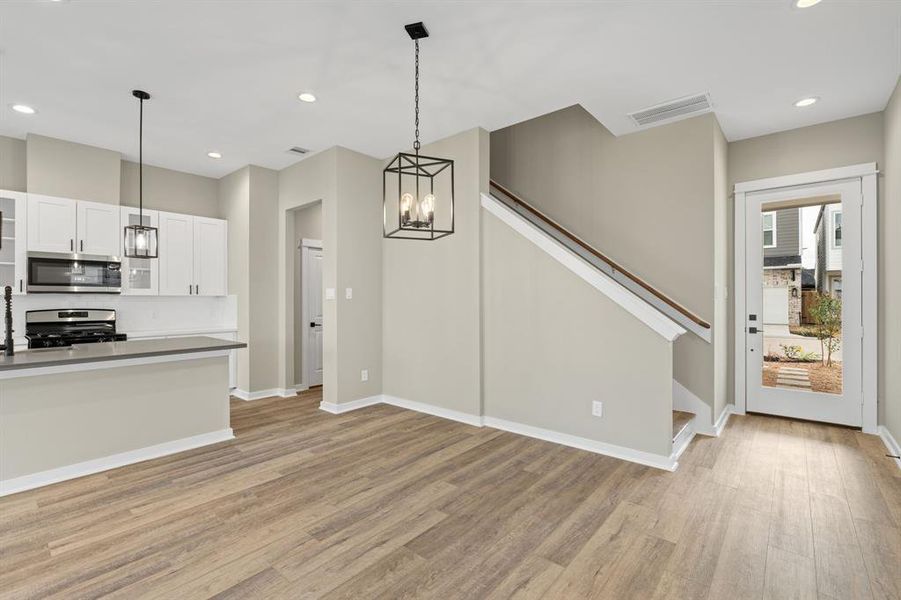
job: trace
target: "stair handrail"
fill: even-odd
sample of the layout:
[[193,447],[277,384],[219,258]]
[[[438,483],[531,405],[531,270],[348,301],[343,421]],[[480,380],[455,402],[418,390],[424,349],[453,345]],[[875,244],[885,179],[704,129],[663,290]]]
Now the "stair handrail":
[[626,269],[596,249],[547,215],[528,203],[520,197],[494,180],[489,180],[490,187],[500,192],[515,205],[527,211],[590,254],[610,267],[612,276],[620,275],[625,277],[698,326],[705,329],[710,329],[710,324],[687,308]]

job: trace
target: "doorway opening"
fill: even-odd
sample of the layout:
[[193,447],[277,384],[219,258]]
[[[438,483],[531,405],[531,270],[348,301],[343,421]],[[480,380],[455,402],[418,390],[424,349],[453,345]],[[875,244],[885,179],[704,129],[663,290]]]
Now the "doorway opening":
[[293,267],[294,295],[293,309],[294,315],[294,352],[293,377],[296,389],[303,390],[322,386],[323,316],[323,300],[322,275],[323,271],[322,224],[322,208],[321,201],[293,210],[288,217],[293,227],[294,263]]
[[736,412],[749,411],[861,427],[870,433],[876,430],[876,264],[875,164],[770,179],[736,185],[735,271],[736,359]]

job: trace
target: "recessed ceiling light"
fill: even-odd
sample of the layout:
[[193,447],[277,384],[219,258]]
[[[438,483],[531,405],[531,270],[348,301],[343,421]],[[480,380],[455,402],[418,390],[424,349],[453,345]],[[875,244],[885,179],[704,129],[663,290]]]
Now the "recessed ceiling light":
[[795,102],[794,105],[796,107],[807,107],[812,105],[816,103],[819,99],[818,97],[806,97]]
[[316,101],[316,96],[309,92],[300,93],[298,97],[300,101],[311,103]]
[[14,104],[10,107],[15,111],[24,114],[32,115],[38,112],[33,108],[27,105],[21,104]]
[[794,5],[798,8],[808,8],[817,4],[822,0],[796,0]]
[[207,153],[207,157],[214,159],[218,159],[222,158],[222,154],[218,152],[212,151]]

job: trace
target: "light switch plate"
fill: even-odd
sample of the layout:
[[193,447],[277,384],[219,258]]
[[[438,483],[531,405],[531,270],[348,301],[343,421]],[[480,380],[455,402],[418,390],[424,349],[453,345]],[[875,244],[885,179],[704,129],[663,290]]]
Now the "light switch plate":
[[368,381],[369,376],[368,369],[364,369],[362,370],[361,371],[361,381],[365,382]]
[[328,300],[334,300],[336,297],[336,292],[335,288],[326,288],[325,293],[325,299]]
[[592,415],[598,417],[603,417],[603,403],[600,401],[592,401]]
[[345,298],[348,300],[352,299],[353,295],[353,289],[349,287],[345,289]]

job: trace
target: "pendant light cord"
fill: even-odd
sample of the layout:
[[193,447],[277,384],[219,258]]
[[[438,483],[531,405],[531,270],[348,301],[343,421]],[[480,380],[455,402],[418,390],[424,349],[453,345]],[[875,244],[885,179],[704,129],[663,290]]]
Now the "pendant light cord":
[[143,204],[143,102],[143,98],[139,98],[140,103],[139,120],[139,221],[139,225],[143,225],[143,216],[142,212]]
[[419,111],[419,58],[419,40],[415,39],[415,86],[414,91],[415,103],[415,107],[414,111],[415,115],[415,139],[413,147],[417,155],[419,154],[419,150],[421,145],[419,139],[420,135],[419,126],[420,122]]

